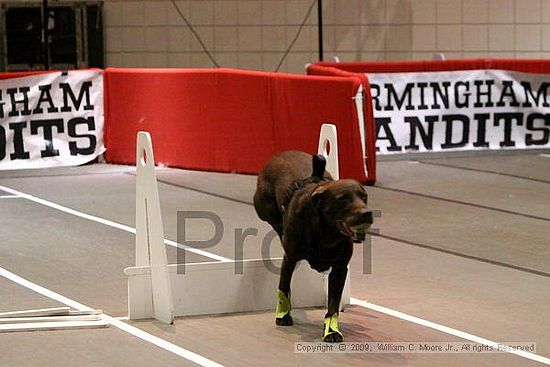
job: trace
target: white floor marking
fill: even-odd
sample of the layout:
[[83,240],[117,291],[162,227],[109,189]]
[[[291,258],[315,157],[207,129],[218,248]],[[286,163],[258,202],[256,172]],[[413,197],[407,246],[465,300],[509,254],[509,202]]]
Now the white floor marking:
[[72,308],[82,311],[92,311],[93,309],[87,306],[63,296],[55,292],[49,290],[25,279],[1,267],[0,268],[0,276],[1,276],[35,292],[61,303]]
[[[32,195],[21,192],[2,185],[0,185],[0,190],[4,191],[17,196],[34,202],[69,214],[105,225],[135,234],[135,228],[99,217],[80,212],[76,210],[51,202],[47,200],[36,197]],[[165,239],[164,243],[171,246],[180,248],[199,255],[223,262],[232,262],[233,260],[222,256],[216,255],[206,251],[183,245],[171,240]]]
[[207,358],[169,342],[163,339],[148,333],[138,328],[116,319],[109,319],[110,324],[139,338],[188,360],[205,367],[222,367],[224,366]]
[[0,195],[0,199],[12,199],[21,198],[21,196],[17,195]]
[[[101,314],[102,320],[106,321],[111,325],[143,340],[175,354],[204,367],[224,367],[222,365],[195,353],[171,343],[163,339],[148,333],[145,331],[116,319],[106,314]],[[35,292],[73,308],[83,311],[89,311],[94,310],[87,306],[27,280],[1,267],[0,268],[0,276],[1,276]]]
[[[497,348],[499,343],[471,334],[452,328],[429,321],[413,316],[385,307],[374,304],[358,299],[352,297],[350,300],[351,305],[355,305],[366,308],[407,321],[423,326],[434,329],[441,332],[459,337],[468,340],[495,348]],[[519,356],[525,358],[545,364],[550,366],[550,359],[533,353],[522,351],[506,351]]]
[[539,156],[546,158],[550,158],[550,154],[539,154]]

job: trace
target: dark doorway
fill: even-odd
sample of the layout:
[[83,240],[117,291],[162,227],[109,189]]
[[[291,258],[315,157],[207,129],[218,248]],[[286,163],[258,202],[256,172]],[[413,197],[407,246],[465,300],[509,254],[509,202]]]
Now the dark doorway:
[[[31,3],[3,3],[1,20],[5,35],[2,39],[2,58],[1,67],[2,71],[31,70],[44,70],[48,64],[50,69],[69,69],[95,67],[102,68],[104,63],[102,8],[102,2],[88,2],[84,3],[62,2],[55,2],[48,6],[47,17],[43,17],[41,2]],[[42,34],[43,19],[47,19],[48,39],[48,53],[45,52]]]

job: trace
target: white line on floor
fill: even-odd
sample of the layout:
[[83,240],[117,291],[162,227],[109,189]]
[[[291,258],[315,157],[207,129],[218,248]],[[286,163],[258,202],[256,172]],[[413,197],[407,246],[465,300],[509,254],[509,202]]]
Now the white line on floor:
[[[105,314],[101,314],[102,319],[112,325],[132,335],[157,346],[204,367],[222,367],[224,366],[198,354],[178,346],[122,321]],[[25,279],[1,267],[0,268],[0,276],[10,280],[37,293],[81,311],[89,311],[94,309],[87,306]]]
[[[136,232],[135,228],[99,217],[80,212],[76,210],[30,195],[2,185],[0,185],[0,190],[4,191],[17,196],[54,209],[82,218],[86,219],[131,233],[135,234]],[[171,246],[181,248],[193,253],[219,261],[224,262],[232,262],[233,260],[222,256],[216,255],[206,251],[183,245],[171,240],[164,239],[164,243]]]
[[10,199],[21,198],[21,196],[17,195],[0,195],[0,199]]
[[[423,326],[434,329],[441,332],[459,337],[468,340],[495,348],[498,348],[499,343],[471,334],[452,328],[429,321],[413,316],[385,307],[374,304],[358,299],[352,297],[350,300],[350,304],[360,306],[366,308],[407,321]],[[508,352],[531,360],[550,365],[550,359],[533,353],[516,350],[505,350]]]
[[547,158],[550,158],[550,154],[539,154],[539,156]]

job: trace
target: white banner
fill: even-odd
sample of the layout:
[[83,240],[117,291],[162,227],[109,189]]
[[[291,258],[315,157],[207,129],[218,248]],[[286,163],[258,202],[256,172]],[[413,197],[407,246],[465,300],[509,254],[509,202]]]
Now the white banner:
[[104,111],[103,104],[103,72],[99,70],[80,70],[82,71],[56,72],[19,78],[0,80],[0,170],[38,168],[58,166],[70,166],[84,164],[94,159],[105,151],[103,140]]
[[381,154],[390,154],[415,152],[499,149],[550,148],[550,108],[548,90],[550,83],[550,75],[532,74],[498,70],[466,70],[468,71],[369,74],[374,112],[377,128],[377,151]]

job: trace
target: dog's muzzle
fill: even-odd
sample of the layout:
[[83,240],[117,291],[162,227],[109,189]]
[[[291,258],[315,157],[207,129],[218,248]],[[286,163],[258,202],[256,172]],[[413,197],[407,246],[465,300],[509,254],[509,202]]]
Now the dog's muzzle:
[[373,222],[373,212],[365,208],[360,210],[359,215],[356,215],[349,224],[345,221],[341,221],[337,224],[342,234],[351,238],[354,243],[361,243],[365,240],[366,234],[370,227]]
[[343,221],[338,222],[338,227],[341,233],[346,236],[351,238],[354,243],[361,243],[365,240],[366,234],[371,225],[372,222],[367,222],[351,226]]

